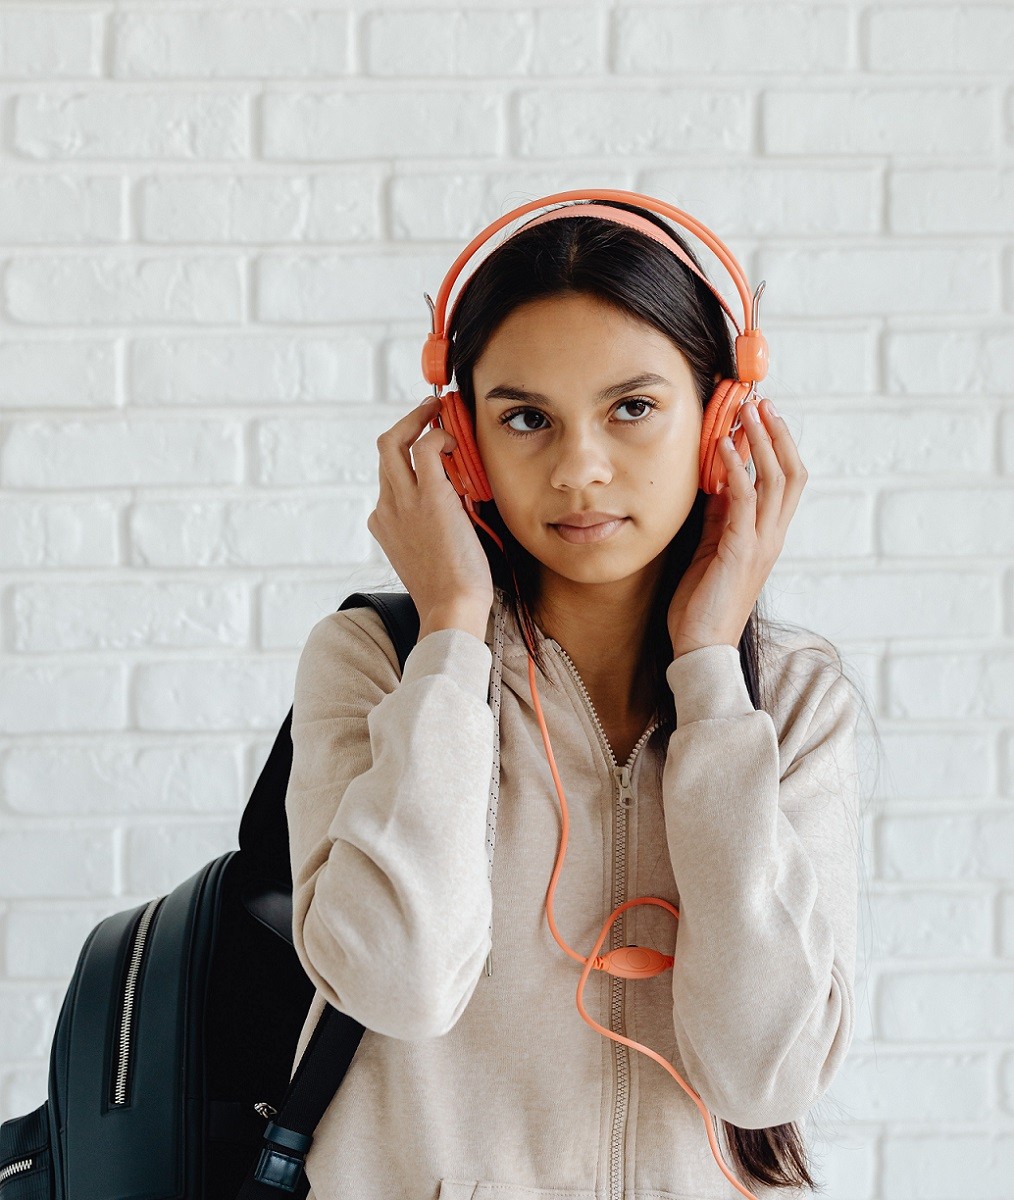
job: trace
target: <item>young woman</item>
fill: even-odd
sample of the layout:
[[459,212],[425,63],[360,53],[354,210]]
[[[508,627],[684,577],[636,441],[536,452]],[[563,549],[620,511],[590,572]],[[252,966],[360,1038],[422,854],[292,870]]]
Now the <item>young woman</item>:
[[[292,726],[294,757],[286,803],[292,860],[294,946],[318,991],[297,1047],[295,1067],[326,1002],[352,1015],[367,1031],[305,1159],[312,1200],[613,1200],[803,1195],[814,1183],[798,1123],[830,1085],[853,1039],[858,840],[855,734],[860,698],[829,641],[761,619],[757,605],[808,476],[789,431],[768,399],[742,410],[756,483],[731,445],[722,449],[729,485],[715,495],[700,489],[702,415],[718,379],[736,379],[734,349],[717,296],[657,239],[615,220],[576,214],[520,228],[485,258],[460,292],[450,325],[451,364],[493,497],[477,507],[499,545],[471,521],[443,466],[457,439],[432,423],[438,407],[428,400],[379,437],[380,497],[367,524],[417,606],[421,632],[402,673],[382,622],[372,609],[338,610],[312,627],[298,664]],[[595,944],[644,947],[652,969],[611,974]],[[699,264],[674,227],[648,209],[612,202],[651,221]]]

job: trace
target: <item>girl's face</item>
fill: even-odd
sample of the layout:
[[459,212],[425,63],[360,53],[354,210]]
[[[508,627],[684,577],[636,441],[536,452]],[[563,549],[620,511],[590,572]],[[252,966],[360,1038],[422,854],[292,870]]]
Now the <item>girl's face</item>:
[[[642,575],[645,588],[653,584],[665,549],[687,518],[698,492],[702,410],[688,361],[669,339],[655,328],[595,296],[577,293],[534,300],[514,309],[492,337],[473,368],[477,444],[497,508],[510,532],[544,567],[542,582],[604,584]],[[592,509],[625,517],[615,532],[605,540],[576,543],[566,540],[554,526],[569,514]],[[659,379],[616,387],[650,372]]]

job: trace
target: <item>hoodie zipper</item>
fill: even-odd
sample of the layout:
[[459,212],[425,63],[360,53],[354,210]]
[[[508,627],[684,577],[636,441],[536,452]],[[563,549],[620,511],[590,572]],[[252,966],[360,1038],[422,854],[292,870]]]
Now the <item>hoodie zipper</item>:
[[[614,909],[625,902],[627,886],[626,873],[627,813],[635,798],[631,786],[631,772],[633,763],[644,744],[658,725],[657,720],[650,723],[633,749],[625,765],[618,764],[588,692],[570,656],[556,640],[549,639],[550,643],[560,654],[569,668],[598,731],[604,749],[612,763],[611,771],[618,788],[614,813],[615,837],[613,863],[613,883],[612,904]],[[629,1098],[629,1060],[628,1047],[610,1038],[613,1049],[617,1083],[610,1142],[610,1183],[609,1200],[622,1200],[624,1175],[623,1148]],[[610,1029],[624,1037],[624,979],[610,976]],[[612,924],[609,941],[610,949],[616,949],[625,944],[625,912]]]
[[152,900],[143,911],[134,934],[126,979],[123,990],[120,1019],[117,1040],[112,1099],[112,1105],[121,1106],[127,1104],[127,1079],[130,1063],[134,1025],[133,1015],[136,986],[146,947],[148,934],[155,914],[165,895]]

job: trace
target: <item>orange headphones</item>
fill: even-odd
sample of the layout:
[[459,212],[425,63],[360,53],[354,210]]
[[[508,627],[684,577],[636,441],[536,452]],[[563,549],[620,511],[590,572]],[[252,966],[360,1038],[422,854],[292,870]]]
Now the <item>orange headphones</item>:
[[[431,312],[432,328],[422,352],[422,370],[439,401],[439,412],[429,425],[451,433],[456,443],[452,452],[442,458],[445,471],[473,522],[486,530],[503,551],[502,541],[476,513],[474,503],[494,498],[479,455],[469,414],[457,390],[441,394],[439,389],[449,384],[446,306],[452,284],[479,247],[494,233],[524,213],[561,201],[616,200],[637,204],[674,220],[697,235],[717,254],[734,279],[744,308],[745,328],[742,332],[722,296],[678,244],[647,218],[603,203],[563,204],[522,225],[521,230],[552,219],[586,216],[602,218],[638,229],[669,249],[712,290],[736,328],[737,380],[720,380],[704,413],[699,462],[701,489],[717,495],[728,485],[728,471],[718,451],[721,438],[730,435],[744,465],[750,457],[749,442],[738,420],[739,409],[768,371],[768,346],[757,324],[759,299],[765,285],[763,280],[752,297],[742,268],[720,240],[689,214],[660,200],[630,191],[606,189],[597,192],[565,191],[519,206],[486,227],[469,243],[453,263],[438,291],[436,303],[424,293]],[[710,1113],[698,1096],[667,1061],[651,1049],[599,1025],[588,1015],[581,998],[592,968],[627,979],[648,978],[672,968],[675,958],[650,948],[625,945],[600,956],[599,951],[615,918],[636,904],[653,904],[668,910],[678,921],[679,911],[663,898],[645,897],[628,900],[611,912],[589,957],[585,958],[570,948],[559,935],[553,914],[553,896],[565,856],[569,825],[567,807],[536,688],[534,662],[529,651],[528,675],[533,702],[562,811],[561,847],[548,890],[546,906],[549,928],[563,951],[584,966],[577,988],[576,1002],[581,1017],[603,1035],[645,1053],[666,1069],[694,1101],[704,1119],[711,1150],[723,1174],[747,1200],[758,1200],[734,1178],[721,1158]]]

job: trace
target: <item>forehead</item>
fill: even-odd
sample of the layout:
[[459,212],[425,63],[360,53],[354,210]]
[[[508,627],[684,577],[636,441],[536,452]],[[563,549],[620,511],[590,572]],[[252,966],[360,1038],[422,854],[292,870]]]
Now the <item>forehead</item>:
[[672,339],[647,321],[599,297],[582,293],[568,293],[530,301],[512,310],[494,332],[474,365],[474,376],[492,387],[505,382],[527,387],[527,381],[517,377],[520,369],[542,376],[565,370],[570,379],[576,371],[596,380],[607,375],[612,383],[618,371],[631,375],[652,369],[674,381],[692,379],[691,365]]

